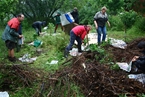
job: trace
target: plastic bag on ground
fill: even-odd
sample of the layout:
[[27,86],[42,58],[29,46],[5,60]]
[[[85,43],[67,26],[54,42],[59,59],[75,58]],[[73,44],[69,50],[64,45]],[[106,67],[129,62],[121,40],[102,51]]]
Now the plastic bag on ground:
[[131,79],[135,79],[137,81],[142,82],[140,83],[145,84],[145,74],[131,74],[127,76]]
[[83,53],[79,53],[77,48],[71,48],[73,49],[69,51],[71,56],[75,56],[80,55]]
[[119,48],[124,49],[128,46],[127,45],[123,40],[113,39],[115,38],[110,38],[111,42],[110,40],[112,46]]
[[35,61],[37,58],[37,57],[32,58],[31,59],[30,54],[24,54],[26,55],[22,55],[24,56],[18,59],[22,62],[24,62],[31,63]]
[[126,71],[129,72],[131,71],[132,62],[132,60],[129,64],[124,62],[117,62],[117,63],[120,68],[121,69]]
[[0,92],[0,97],[9,97],[9,96],[8,92],[4,91],[5,92]]

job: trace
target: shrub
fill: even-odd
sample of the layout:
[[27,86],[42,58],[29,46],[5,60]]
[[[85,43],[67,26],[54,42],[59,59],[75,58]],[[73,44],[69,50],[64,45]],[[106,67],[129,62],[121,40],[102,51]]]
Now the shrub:
[[145,26],[144,28],[145,22],[145,17],[141,17],[137,20],[139,21],[136,21],[135,26],[138,28],[140,29],[138,30],[145,31]]
[[133,26],[138,17],[138,14],[134,11],[131,10],[127,12],[127,11],[122,12],[120,15],[119,15],[124,25],[127,29],[132,27],[132,24]]
[[123,22],[122,22],[120,17],[116,15],[117,16],[111,16],[109,19],[109,21],[111,25],[111,29],[109,30],[113,30],[122,31],[124,30],[124,27]]

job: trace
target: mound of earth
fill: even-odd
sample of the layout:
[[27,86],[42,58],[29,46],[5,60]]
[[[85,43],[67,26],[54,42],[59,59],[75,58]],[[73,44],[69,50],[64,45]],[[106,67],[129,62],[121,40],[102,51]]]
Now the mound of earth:
[[[99,53],[93,52],[84,52],[81,56],[73,57],[71,64],[71,67],[64,68],[63,70],[57,72],[52,76],[57,79],[60,78],[61,78],[63,84],[61,85],[66,85],[66,83],[62,80],[64,80],[64,76],[68,78],[69,80],[73,81],[80,87],[81,91],[85,96],[86,97],[117,97],[122,94],[126,94],[127,96],[128,97],[137,97],[137,94],[145,93],[144,85],[141,83],[132,79],[129,79],[128,76],[129,73],[126,72],[122,70],[111,70],[109,65],[99,63],[96,59],[95,61],[95,55]],[[117,48],[114,47],[109,45],[105,47],[104,47],[113,57],[113,61],[116,62],[130,62],[132,58],[136,55],[142,56],[143,55],[139,50],[137,47],[137,45],[140,41],[144,41],[145,39],[138,39],[128,43],[128,44],[127,48],[125,50]],[[58,80],[53,82],[54,87],[57,81],[58,82]],[[72,93],[67,93],[70,94]]]

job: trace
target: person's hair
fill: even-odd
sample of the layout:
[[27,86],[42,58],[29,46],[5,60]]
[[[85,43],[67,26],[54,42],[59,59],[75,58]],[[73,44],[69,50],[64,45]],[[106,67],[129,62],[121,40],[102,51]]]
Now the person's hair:
[[100,9],[102,10],[107,10],[107,8],[105,6]]
[[47,22],[45,21],[42,22],[43,26],[47,26]]
[[139,49],[145,48],[145,41],[142,41],[138,43],[137,46]]
[[84,27],[87,32],[88,33],[89,33],[88,26],[91,30],[91,25],[85,25]]
[[74,10],[77,10],[77,7],[74,7]]
[[21,13],[16,16],[19,17],[20,17],[24,14]]
[[93,26],[90,25],[88,25],[86,26],[91,28]]

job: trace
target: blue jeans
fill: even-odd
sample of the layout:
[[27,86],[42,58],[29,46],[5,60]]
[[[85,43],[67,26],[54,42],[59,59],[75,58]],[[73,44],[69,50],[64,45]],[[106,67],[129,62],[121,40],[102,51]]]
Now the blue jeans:
[[73,45],[74,45],[74,41],[76,40],[78,44],[78,51],[82,50],[81,49],[82,40],[81,39],[79,36],[75,35],[73,31],[70,31],[70,42],[68,46],[66,47],[66,51],[70,52],[68,51],[71,50]]
[[98,44],[102,43],[101,42],[101,33],[103,33],[102,41],[105,41],[107,32],[106,29],[105,25],[104,27],[102,27],[98,26],[97,32],[98,34]]

